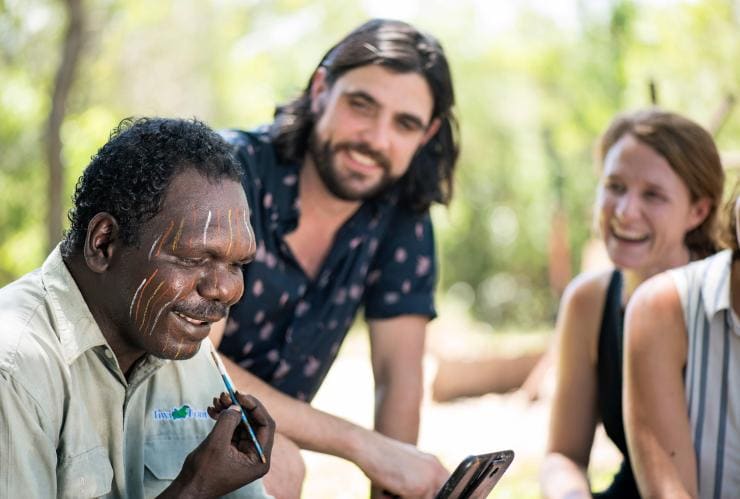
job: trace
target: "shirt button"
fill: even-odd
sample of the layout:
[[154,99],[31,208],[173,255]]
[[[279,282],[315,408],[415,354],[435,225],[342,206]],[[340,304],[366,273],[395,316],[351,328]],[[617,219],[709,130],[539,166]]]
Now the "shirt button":
[[106,349],[105,354],[109,359],[112,359],[113,357],[113,353],[109,350]]

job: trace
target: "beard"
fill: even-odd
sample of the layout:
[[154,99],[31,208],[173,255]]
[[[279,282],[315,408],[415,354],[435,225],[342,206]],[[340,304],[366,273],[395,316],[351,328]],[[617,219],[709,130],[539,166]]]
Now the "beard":
[[[390,162],[383,154],[373,149],[367,144],[363,142],[343,142],[333,145],[328,141],[321,142],[313,129],[309,138],[308,153],[315,166],[319,176],[329,192],[337,198],[347,201],[363,201],[375,198],[383,194],[398,180],[391,175]],[[344,177],[338,172],[335,157],[338,152],[352,150],[372,158],[382,170],[382,176],[375,184],[361,190],[351,188],[351,181],[354,179],[362,181],[366,176],[358,172],[348,172]]]

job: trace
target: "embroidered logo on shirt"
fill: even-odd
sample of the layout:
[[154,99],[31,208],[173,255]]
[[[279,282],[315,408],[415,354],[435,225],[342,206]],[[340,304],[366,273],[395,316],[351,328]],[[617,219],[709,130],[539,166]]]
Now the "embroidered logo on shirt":
[[209,417],[206,410],[200,410],[191,408],[189,405],[185,404],[180,407],[174,407],[170,410],[155,409],[153,412],[154,421],[174,420],[197,419],[209,419]]

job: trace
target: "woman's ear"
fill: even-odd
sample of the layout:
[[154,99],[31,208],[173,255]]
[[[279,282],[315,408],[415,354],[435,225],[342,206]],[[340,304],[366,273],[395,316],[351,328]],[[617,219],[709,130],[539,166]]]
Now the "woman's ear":
[[692,203],[686,232],[693,230],[704,222],[710,212],[712,207],[712,203],[711,199],[707,197],[703,197]]
[[106,212],[102,212],[95,215],[88,224],[88,228],[83,250],[83,256],[87,266],[92,271],[96,273],[102,273],[108,270],[111,261],[120,244],[118,223],[112,215]]

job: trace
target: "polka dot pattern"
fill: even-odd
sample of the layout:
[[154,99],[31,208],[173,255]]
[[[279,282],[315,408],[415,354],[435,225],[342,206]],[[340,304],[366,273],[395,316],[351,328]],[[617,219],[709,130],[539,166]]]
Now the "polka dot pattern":
[[297,227],[300,207],[299,197],[299,165],[279,163],[266,133],[233,131],[223,134],[235,148],[235,152],[246,173],[245,189],[251,210],[251,221],[257,241],[256,260],[244,268],[245,292],[242,300],[231,309],[227,330],[220,347],[224,354],[282,392],[302,400],[311,401],[340,349],[343,340],[361,306],[368,319],[382,319],[407,314],[435,316],[433,297],[436,276],[433,232],[428,214],[415,214],[398,206],[396,192],[363,204],[338,231],[316,278],[312,280],[303,271],[285,240],[285,236]]

